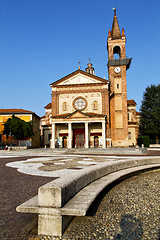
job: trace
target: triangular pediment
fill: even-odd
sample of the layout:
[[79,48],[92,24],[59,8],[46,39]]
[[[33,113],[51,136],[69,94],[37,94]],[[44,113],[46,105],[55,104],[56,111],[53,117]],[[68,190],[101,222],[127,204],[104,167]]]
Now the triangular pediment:
[[100,81],[93,79],[92,76],[88,77],[89,76],[85,76],[81,74],[77,74],[77,75],[68,79],[63,81],[64,82],[62,82],[57,85],[67,85],[82,84],[87,84],[100,83]]
[[104,79],[88,73],[81,70],[78,70],[74,72],[57,81],[53,82],[55,83],[50,84],[50,86],[64,86],[71,85],[88,84],[108,84],[108,81]]
[[78,110],[74,112],[67,116],[69,117],[66,118],[84,118],[88,117],[88,115]]

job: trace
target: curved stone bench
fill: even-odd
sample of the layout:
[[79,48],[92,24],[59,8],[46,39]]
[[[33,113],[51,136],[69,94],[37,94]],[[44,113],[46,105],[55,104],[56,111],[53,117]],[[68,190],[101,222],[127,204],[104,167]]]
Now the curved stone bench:
[[144,170],[160,167],[160,157],[154,157],[152,158],[145,158],[121,160],[106,162],[80,170],[78,173],[73,173],[69,176],[54,180],[42,186],[38,190],[38,195],[17,207],[17,212],[34,213],[38,213],[38,235],[62,236],[63,232],[68,224],[71,220],[73,216],[85,216],[87,211],[95,199],[103,189],[113,182],[123,177],[132,173]]

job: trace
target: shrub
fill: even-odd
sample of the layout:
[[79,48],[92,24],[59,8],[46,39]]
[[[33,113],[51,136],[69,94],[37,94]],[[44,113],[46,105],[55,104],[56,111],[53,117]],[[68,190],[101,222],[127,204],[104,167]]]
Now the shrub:
[[149,147],[150,143],[150,141],[149,136],[139,136],[137,140],[137,142],[138,146],[142,146],[143,143],[144,145],[144,147]]
[[150,143],[150,141],[149,136],[143,136],[143,141],[144,147],[149,147]]

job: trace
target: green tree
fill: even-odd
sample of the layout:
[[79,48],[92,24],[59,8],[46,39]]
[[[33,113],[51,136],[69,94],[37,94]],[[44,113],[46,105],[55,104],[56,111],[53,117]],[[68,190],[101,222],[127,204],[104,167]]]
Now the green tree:
[[27,137],[29,138],[34,135],[33,130],[32,122],[26,122],[17,117],[13,115],[12,116],[12,117],[7,120],[4,124],[4,127],[3,134],[6,134],[8,139],[9,134],[15,137],[15,139],[19,139],[19,140],[23,139]]
[[143,98],[140,110],[141,115],[140,120],[140,134],[144,136],[146,135],[150,137],[151,140],[156,140],[156,143],[158,143],[158,138],[160,138],[160,84],[158,85],[152,85],[147,87],[143,95]]

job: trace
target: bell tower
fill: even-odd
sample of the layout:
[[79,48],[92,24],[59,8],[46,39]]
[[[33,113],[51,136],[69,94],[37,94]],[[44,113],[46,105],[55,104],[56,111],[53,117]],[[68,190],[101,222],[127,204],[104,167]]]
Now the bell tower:
[[112,146],[116,147],[120,146],[122,147],[129,146],[128,137],[128,124],[127,103],[127,94],[126,71],[130,68],[131,58],[126,58],[126,48],[125,50],[126,39],[123,28],[121,34],[116,13],[116,9],[114,7],[114,15],[112,27],[111,31],[109,30],[107,43],[108,57],[108,69],[110,85],[110,130],[112,142]]

